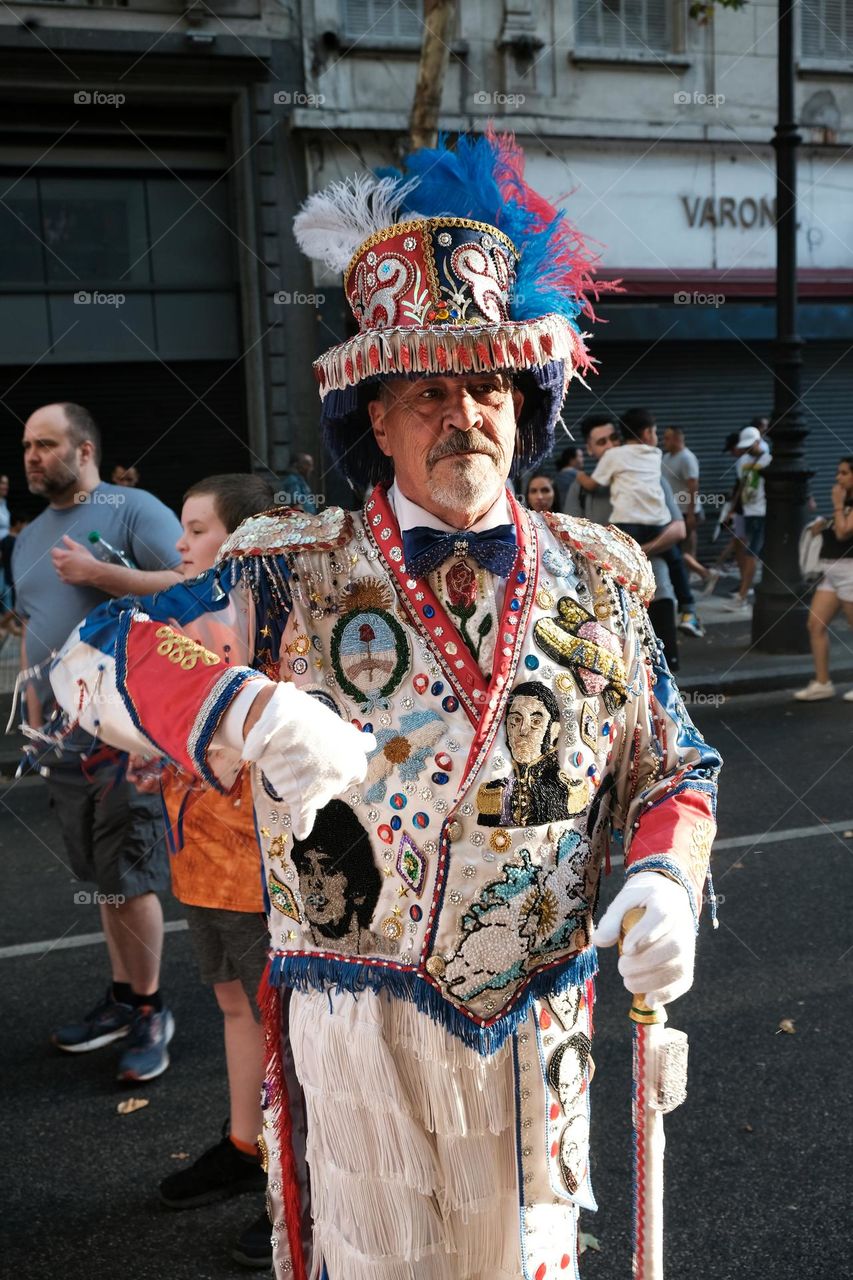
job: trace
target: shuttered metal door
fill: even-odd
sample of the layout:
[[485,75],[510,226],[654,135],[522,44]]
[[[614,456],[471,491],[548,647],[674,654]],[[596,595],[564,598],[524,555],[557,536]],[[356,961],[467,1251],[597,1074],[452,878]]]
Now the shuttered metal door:
[[[648,349],[636,343],[610,344],[600,341],[595,348],[600,372],[589,377],[590,393],[575,383],[568,394],[563,417],[580,442],[579,421],[585,414],[607,408],[617,415],[634,406],[650,407],[656,413],[659,429],[672,424],[684,428],[688,446],[698,455],[701,468],[700,488],[705,494],[730,490],[734,477],[734,460],[721,452],[726,435],[747,425],[754,415],[771,411],[773,398],[772,347],[770,343],[662,343]],[[808,465],[815,473],[810,485],[821,510],[825,509],[839,456],[853,452],[853,352],[849,343],[817,342],[805,345],[802,392],[805,425],[810,429],[805,445]]]

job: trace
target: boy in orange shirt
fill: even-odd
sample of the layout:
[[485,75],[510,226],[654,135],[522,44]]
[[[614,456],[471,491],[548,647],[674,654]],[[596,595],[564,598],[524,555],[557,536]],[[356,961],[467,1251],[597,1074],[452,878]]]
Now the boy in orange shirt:
[[[141,790],[155,790],[161,785],[170,828],[172,891],[184,907],[203,982],[212,986],[223,1017],[230,1106],[229,1132],[187,1168],[165,1178],[160,1185],[161,1200],[172,1209],[191,1208],[246,1192],[264,1192],[266,1183],[257,1142],[262,1126],[260,1097],[264,1074],[264,1038],[254,999],[267,961],[268,932],[264,910],[260,857],[254,827],[249,769],[244,770],[229,796],[209,789],[169,764],[159,777],[136,756],[131,778]],[[262,478],[248,474],[212,476],[193,485],[185,495],[181,518],[183,534],[177,545],[185,578],[194,579],[214,566],[219,546],[244,519],[274,505],[272,490]],[[265,1213],[241,1235],[232,1256],[245,1265],[267,1267],[271,1264],[270,1225]],[[188,608],[192,610],[193,588],[188,582]]]

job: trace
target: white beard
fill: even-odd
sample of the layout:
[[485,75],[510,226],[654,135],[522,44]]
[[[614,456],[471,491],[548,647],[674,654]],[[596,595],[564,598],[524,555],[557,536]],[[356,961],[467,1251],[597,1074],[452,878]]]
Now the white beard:
[[452,462],[450,467],[442,466],[440,478],[434,472],[429,483],[434,500],[441,506],[452,509],[468,508],[480,505],[489,495],[493,494],[493,500],[498,496],[501,482],[494,461],[485,455],[479,454],[474,456],[468,455]]

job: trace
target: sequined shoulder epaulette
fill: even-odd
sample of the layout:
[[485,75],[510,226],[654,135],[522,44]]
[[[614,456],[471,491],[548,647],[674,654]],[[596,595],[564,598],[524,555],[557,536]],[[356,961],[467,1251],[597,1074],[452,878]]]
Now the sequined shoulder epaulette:
[[327,551],[343,545],[351,536],[352,524],[350,514],[341,508],[330,508],[317,515],[308,514],[290,507],[278,507],[248,518],[229,536],[220,549],[218,561],[245,557],[279,555],[306,550]]
[[654,597],[656,586],[652,569],[647,558],[633,538],[612,525],[603,526],[582,518],[576,518],[558,513],[545,513],[545,519],[556,537],[596,565],[598,569],[611,574],[616,582],[638,595],[645,605]]

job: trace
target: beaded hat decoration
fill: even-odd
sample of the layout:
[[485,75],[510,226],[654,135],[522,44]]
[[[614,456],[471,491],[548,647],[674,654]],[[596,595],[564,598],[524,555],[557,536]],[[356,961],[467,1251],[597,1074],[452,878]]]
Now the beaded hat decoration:
[[510,136],[461,136],[451,150],[443,139],[436,149],[422,149],[408,156],[402,169],[357,176],[310,196],[293,222],[297,241],[304,253],[343,274],[345,292],[359,331],[315,361],[326,444],[351,480],[364,486],[391,477],[391,464],[374,442],[366,406],[384,378],[508,371],[524,394],[514,462],[517,471],[533,465],[552,447],[554,428],[568,385],[592,365],[578,324],[581,314],[594,318],[590,297],[614,286],[593,284],[595,259],[564,215],[525,184],[523,153]]

